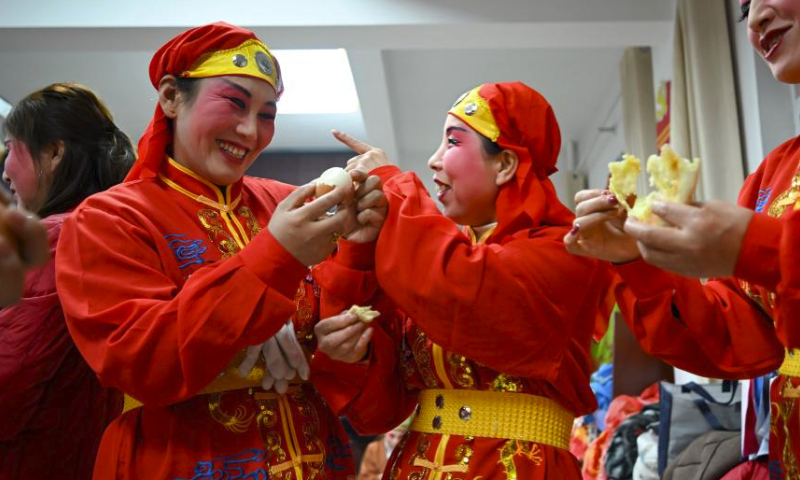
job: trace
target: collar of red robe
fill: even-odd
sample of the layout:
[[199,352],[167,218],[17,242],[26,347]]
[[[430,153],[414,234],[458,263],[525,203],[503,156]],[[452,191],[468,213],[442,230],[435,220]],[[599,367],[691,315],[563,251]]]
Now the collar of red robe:
[[188,168],[178,163],[173,158],[168,158],[159,177],[167,186],[206,206],[224,213],[231,213],[241,201],[243,179],[225,188],[221,188],[206,180]]

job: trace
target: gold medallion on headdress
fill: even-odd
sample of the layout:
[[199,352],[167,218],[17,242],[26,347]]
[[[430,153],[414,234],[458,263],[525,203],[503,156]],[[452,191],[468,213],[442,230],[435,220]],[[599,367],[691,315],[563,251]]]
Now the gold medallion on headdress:
[[500,132],[490,108],[486,100],[480,96],[479,91],[481,87],[479,86],[461,96],[451,108],[448,113],[453,114],[476,131],[494,142],[499,138]]
[[190,69],[182,73],[182,77],[201,78],[229,75],[249,76],[267,81],[275,90],[280,97],[283,89],[280,71],[275,60],[264,43],[256,39],[250,39],[235,48],[210,52],[199,57]]

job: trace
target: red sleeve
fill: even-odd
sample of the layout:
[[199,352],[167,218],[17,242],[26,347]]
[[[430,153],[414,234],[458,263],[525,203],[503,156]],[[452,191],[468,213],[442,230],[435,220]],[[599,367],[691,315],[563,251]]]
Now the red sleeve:
[[370,343],[370,355],[367,361],[351,364],[332,360],[321,352],[316,352],[311,363],[311,380],[337,415],[346,415],[355,429],[364,434],[380,434],[392,429],[408,417],[416,404],[416,395],[406,391],[402,381],[385,381],[390,378],[401,379],[397,355],[402,334],[402,328],[396,308],[379,288],[374,270],[375,243],[361,244],[339,240],[339,247],[332,260],[325,262],[316,274],[322,287],[321,317],[325,318],[340,313],[354,304],[369,305],[382,314],[373,322],[373,337]]
[[265,229],[235,256],[199,269],[181,287],[165,275],[160,257],[147,230],[106,211],[84,205],[65,224],[58,250],[57,283],[70,331],[83,355],[105,385],[114,386],[144,402],[159,405],[176,403],[192,396],[206,386],[241,348],[262,342],[274,334],[295,311],[294,294],[307,269],[289,254]]
[[[339,372],[339,382],[320,385],[315,382],[336,415],[345,415],[356,430],[363,434],[380,434],[389,431],[404,421],[411,414],[417,403],[417,392],[407,390],[400,368],[399,348],[403,332],[399,314],[382,313],[375,321],[369,360],[358,364],[347,364],[332,360],[323,354],[317,353],[312,362],[312,377],[323,372]],[[387,305],[378,305],[382,312],[391,311],[387,300]],[[347,372],[346,376],[340,373]]]
[[734,272],[734,276],[768,289],[774,292],[780,279],[779,256],[778,252],[783,226],[783,221],[764,214],[754,213],[750,222],[743,240],[738,260]]
[[378,279],[389,297],[436,343],[496,370],[523,377],[554,380],[571,339],[590,336],[605,300],[602,296],[610,281],[608,268],[595,260],[569,255],[561,241],[568,227],[546,227],[521,231],[503,240],[503,244],[473,245],[452,221],[441,215],[416,175],[384,167],[373,171],[382,177],[389,204],[389,213],[380,235],[376,254]]
[[796,324],[797,314],[800,309],[800,247],[800,211],[794,211],[787,217],[780,245],[780,258],[781,280],[777,288],[777,303],[776,328],[777,334],[783,344],[789,348],[800,348],[800,327]]
[[[0,423],[0,441],[12,439],[27,423],[37,411],[37,406],[50,381],[57,372],[72,345],[63,317],[56,291],[55,278],[55,263],[52,258],[47,264],[26,274],[23,296],[19,303],[0,309],[0,410],[3,414],[3,419]],[[61,224],[54,225],[45,219],[45,225],[48,229],[52,256],[54,252]]]
[[[320,318],[327,318],[341,313],[354,305],[369,305],[380,311],[378,304],[380,292],[374,270],[374,261],[375,243],[358,243],[340,239],[337,248],[332,257],[313,269],[315,279],[321,287],[320,302]],[[332,360],[321,352],[316,352],[311,363],[312,371],[311,380],[335,412],[339,412],[358,395],[365,383],[369,370],[365,364],[349,364]]]
[[320,318],[326,318],[338,314],[354,305],[368,305],[378,292],[378,285],[374,270],[375,243],[358,243],[340,239],[336,250],[331,258],[317,266],[313,270],[314,276],[321,288],[321,299]]
[[616,267],[622,281],[616,288],[616,297],[622,313],[644,350],[648,353],[684,370],[711,378],[751,378],[776,370],[783,358],[783,348],[777,339],[770,318],[744,294],[733,279],[709,280],[704,286],[699,280],[687,278],[665,272],[640,260]]

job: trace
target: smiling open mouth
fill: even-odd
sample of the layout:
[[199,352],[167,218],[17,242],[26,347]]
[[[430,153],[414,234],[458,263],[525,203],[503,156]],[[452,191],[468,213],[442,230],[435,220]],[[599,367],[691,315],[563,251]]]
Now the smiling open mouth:
[[760,40],[760,47],[761,47],[765,57],[768,57],[772,55],[783,38],[785,33],[787,32],[788,28],[784,28],[771,31],[764,35]]
[[441,199],[446,193],[446,192],[450,190],[450,186],[434,178],[435,187],[437,195],[437,196],[441,201]]
[[227,142],[220,140],[215,141],[221,149],[230,155],[238,159],[243,159],[248,151],[245,149],[236,146]]

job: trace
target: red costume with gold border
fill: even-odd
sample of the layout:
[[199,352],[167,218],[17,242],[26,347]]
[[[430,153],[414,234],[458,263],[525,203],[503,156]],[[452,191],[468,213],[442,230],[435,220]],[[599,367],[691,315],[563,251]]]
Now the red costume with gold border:
[[781,464],[784,478],[800,478],[797,462],[800,451],[800,411],[797,404],[797,388],[800,383],[797,373],[785,375],[792,360],[791,351],[800,347],[800,336],[791,313],[777,314],[776,305],[794,300],[798,294],[785,283],[780,286],[781,272],[789,260],[780,259],[779,251],[786,213],[790,212],[800,192],[800,136],[784,143],[766,157],[757,171],[747,178],[739,196],[739,204],[756,211],[746,233],[733,278],[711,279],[706,283],[665,272],[640,260],[616,267],[621,279],[616,292],[621,311],[646,351],[682,369],[707,377],[739,379],[752,378],[780,369],[782,373],[772,382],[771,393],[770,459]]
[[[71,334],[103,384],[117,388],[145,404],[124,413],[105,431],[94,478],[210,478],[235,471],[274,478],[348,478],[354,471],[346,437],[340,425],[310,383],[293,386],[284,396],[255,387],[207,393],[220,373],[238,365],[238,355],[247,346],[264,342],[291,317],[302,345],[314,351],[313,323],[322,315],[337,314],[354,303],[364,303],[374,291],[374,273],[369,270],[374,246],[342,242],[334,259],[309,270],[292,257],[265,228],[277,203],[291,191],[292,187],[272,181],[247,177],[228,188],[225,194],[172,161],[164,166],[163,177],[131,181],[86,200],[65,224],[59,249],[58,284]],[[169,184],[218,201],[221,208],[209,208]]]
[[[300,343],[311,353],[315,348],[313,326],[319,317],[337,314],[355,303],[366,304],[378,288],[373,269],[375,244],[356,244],[341,240],[334,257],[309,270],[284,249],[266,228],[276,207],[294,188],[275,181],[245,177],[221,189],[165,155],[173,134],[160,105],[139,146],[140,157],[123,184],[86,200],[65,223],[58,250],[57,281],[71,335],[102,383],[126,392],[126,411],[105,431],[95,469],[95,479],[354,479],[354,465],[344,430],[311,382],[296,383],[285,395],[260,389],[263,368],[243,378],[236,372],[246,347],[263,343],[291,319]],[[187,77],[246,75],[268,82],[280,96],[282,89],[278,64],[252,32],[222,23],[190,29],[171,40],[154,55],[149,75],[155,87],[166,74]]]
[[[366,379],[363,387],[357,382],[320,388],[336,410],[345,413],[357,429],[373,432],[386,432],[404,420],[421,400],[421,410],[408,433],[394,451],[384,479],[581,479],[577,461],[567,449],[528,439],[535,422],[515,431],[519,436],[503,436],[518,425],[501,425],[501,418],[480,418],[487,412],[509,414],[498,410],[499,405],[539,412],[539,405],[553,405],[567,416],[567,442],[573,417],[591,412],[597,405],[588,381],[592,367],[588,349],[595,327],[607,320],[611,271],[600,262],[568,254],[561,240],[570,227],[572,216],[558,200],[547,175],[552,172],[560,143],[557,124],[548,103],[529,87],[519,84],[488,84],[481,87],[478,111],[489,105],[499,127],[498,145],[515,150],[521,161],[515,180],[501,188],[497,201],[498,226],[486,240],[472,238],[440,213],[417,176],[388,165],[372,171],[383,179],[390,211],[378,241],[375,267],[384,292],[405,312],[392,317],[390,302],[378,308],[389,313],[380,319],[372,340],[370,366],[351,365],[352,379]],[[496,435],[472,435],[454,433],[482,420]],[[317,354],[314,366],[336,370],[344,367]],[[532,399],[537,406],[512,407],[514,400]]]

